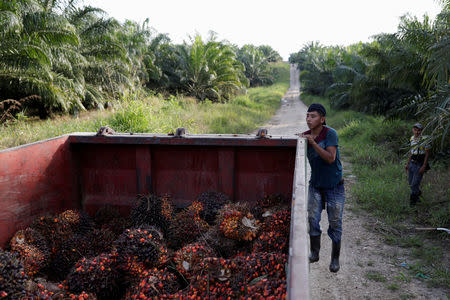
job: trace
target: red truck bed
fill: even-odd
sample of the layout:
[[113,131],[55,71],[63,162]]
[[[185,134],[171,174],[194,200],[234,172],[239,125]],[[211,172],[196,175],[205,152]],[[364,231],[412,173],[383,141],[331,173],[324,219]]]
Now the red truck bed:
[[175,204],[180,207],[188,206],[201,192],[216,191],[225,193],[234,201],[254,203],[265,195],[280,193],[292,200],[292,208],[288,288],[288,294],[291,299],[304,299],[309,297],[306,226],[306,177],[304,140],[284,137],[259,138],[247,135],[188,135],[178,137],[161,134],[117,134],[110,136],[98,136],[88,133],[76,133],[0,151],[0,246],[4,246],[15,232],[29,225],[36,217],[46,213],[58,213],[67,209],[80,208],[92,215],[98,208],[108,204],[118,207],[124,214],[129,212],[138,194],[153,193],[157,195],[170,194]]

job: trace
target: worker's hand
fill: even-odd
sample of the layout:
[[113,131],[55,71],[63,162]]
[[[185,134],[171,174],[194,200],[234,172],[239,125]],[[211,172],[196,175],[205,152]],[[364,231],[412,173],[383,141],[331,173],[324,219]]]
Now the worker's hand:
[[419,170],[419,174],[424,174],[425,172],[425,166],[422,166]]
[[409,162],[407,162],[405,166],[405,171],[408,172],[409,166]]
[[300,136],[307,139],[309,144],[311,144],[311,145],[315,143],[314,137],[311,135],[303,134]]

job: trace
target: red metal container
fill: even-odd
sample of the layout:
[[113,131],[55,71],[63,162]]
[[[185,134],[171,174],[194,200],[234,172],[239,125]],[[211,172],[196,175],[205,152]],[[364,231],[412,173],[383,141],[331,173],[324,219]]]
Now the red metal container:
[[109,136],[98,136],[87,133],[76,133],[51,139],[0,151],[0,246],[5,246],[15,232],[28,226],[36,217],[46,213],[58,213],[67,209],[80,208],[91,214],[106,204],[118,207],[124,214],[129,212],[138,194],[153,193],[157,195],[170,194],[175,204],[181,207],[189,205],[201,193],[207,191],[218,191],[227,194],[232,200],[254,203],[263,196],[279,192],[292,199],[292,210],[288,286],[290,299],[304,299],[309,297],[306,228],[306,176],[304,139],[266,136],[262,138],[248,135],[194,135],[172,136],[160,134],[117,134]]

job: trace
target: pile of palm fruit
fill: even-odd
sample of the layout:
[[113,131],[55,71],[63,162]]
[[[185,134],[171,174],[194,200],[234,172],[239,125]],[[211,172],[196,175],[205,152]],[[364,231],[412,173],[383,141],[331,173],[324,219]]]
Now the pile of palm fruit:
[[80,210],[68,210],[56,215],[47,215],[37,218],[28,228],[16,232],[5,250],[0,249],[0,299],[214,299],[219,298],[242,299],[282,299],[286,297],[286,272],[290,219],[290,202],[280,195],[267,196],[251,206],[245,203],[232,203],[226,195],[216,192],[204,192],[189,207],[176,211],[169,196],[139,195],[129,217],[122,217],[115,208],[107,206],[102,208],[92,217]]

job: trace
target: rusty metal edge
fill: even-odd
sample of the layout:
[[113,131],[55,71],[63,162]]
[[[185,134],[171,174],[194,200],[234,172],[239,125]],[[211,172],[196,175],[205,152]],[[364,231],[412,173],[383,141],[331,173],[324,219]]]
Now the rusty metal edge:
[[298,138],[297,143],[295,168],[291,212],[289,251],[287,282],[287,299],[293,300],[310,298],[309,283],[309,274],[307,220],[307,192],[308,190],[306,154],[306,140],[302,138]]
[[259,138],[255,136],[248,135],[212,134],[186,134],[185,136],[181,137],[170,136],[166,134],[118,134],[103,136],[96,136],[95,133],[72,133],[69,138],[70,143],[104,144],[155,144],[168,145],[172,144],[181,145],[198,145],[203,146],[207,145],[230,146],[251,146],[296,147],[297,143],[297,139],[294,137],[282,136],[273,136],[269,138]]
[[[70,143],[97,143],[114,144],[118,143],[131,144],[172,144],[168,141],[172,142],[177,141],[177,144],[181,144],[190,145],[194,144],[203,145],[221,145],[226,144],[232,146],[236,145],[249,146],[282,146],[293,147],[297,144],[295,136],[271,136],[271,138],[263,139],[258,138],[252,135],[236,134],[190,134],[183,138],[175,138],[166,134],[155,133],[137,134],[130,135],[121,133],[111,136],[101,136],[97,137],[95,132],[74,132],[54,137],[5,149],[0,149],[0,153],[3,153],[58,139],[68,137]],[[136,140],[144,138],[144,143],[138,143]],[[241,144],[243,140],[248,144]]]
[[42,144],[49,141],[55,140],[66,137],[70,136],[70,134],[66,134],[46,139],[26,144],[20,145],[14,147],[3,149],[0,150],[0,153],[4,153],[28,147],[34,145],[38,144]]

